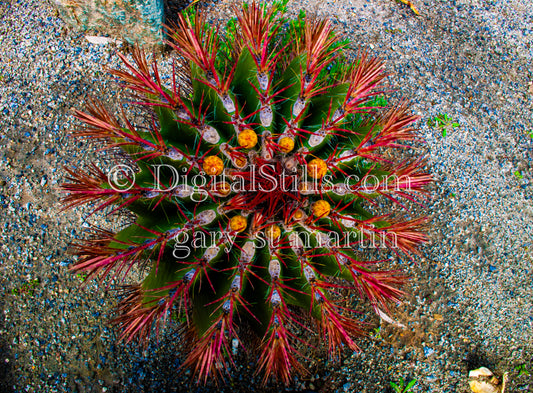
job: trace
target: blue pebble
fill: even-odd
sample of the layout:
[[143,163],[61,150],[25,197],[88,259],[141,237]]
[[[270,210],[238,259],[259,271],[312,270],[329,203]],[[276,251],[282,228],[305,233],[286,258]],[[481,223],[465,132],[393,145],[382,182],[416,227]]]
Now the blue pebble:
[[428,357],[435,353],[435,350],[431,349],[433,348],[426,347],[424,346],[423,348],[425,356]]

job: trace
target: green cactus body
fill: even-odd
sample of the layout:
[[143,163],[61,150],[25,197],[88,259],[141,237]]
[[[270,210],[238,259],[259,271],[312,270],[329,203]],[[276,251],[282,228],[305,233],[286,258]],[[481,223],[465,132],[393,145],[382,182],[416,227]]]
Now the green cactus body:
[[95,167],[87,171],[69,171],[69,182],[63,185],[66,206],[72,207],[88,202],[96,203],[96,209],[129,209],[138,219],[117,234],[99,230],[95,237],[75,246],[79,258],[72,270],[88,272],[89,276],[112,274],[125,275],[134,267],[148,264],[149,272],[141,283],[127,287],[119,305],[117,320],[123,339],[146,338],[175,312],[185,318],[195,340],[185,366],[191,366],[203,382],[232,363],[232,341],[244,345],[239,336],[243,329],[253,329],[260,338],[258,369],[289,383],[292,369],[300,370],[294,328],[312,325],[297,315],[308,314],[335,356],[343,344],[356,351],[355,338],[362,330],[352,311],[338,304],[338,290],[348,288],[367,298],[375,309],[384,308],[401,298],[402,273],[378,270],[379,262],[365,259],[362,243],[376,236],[392,250],[412,255],[426,238],[420,229],[426,220],[374,215],[371,202],[383,197],[402,206],[423,194],[432,177],[423,171],[423,160],[395,163],[387,153],[416,138],[406,104],[384,109],[380,86],[384,75],[381,62],[365,55],[349,60],[343,52],[348,43],[340,40],[329,23],[301,16],[292,22],[283,19],[280,3],[270,8],[252,3],[236,10],[237,18],[230,21],[223,38],[194,11],[182,16],[169,42],[185,63],[192,89],[187,95],[175,84],[164,88],[155,62],[150,67],[140,49],[133,50],[133,62],[122,56],[126,69],[113,71],[153,112],[148,127],[138,128],[122,117],[118,119],[96,101],[77,116],[87,126],[76,133],[81,136],[103,138],[129,155],[138,170],[128,190],[115,188],[108,176]]

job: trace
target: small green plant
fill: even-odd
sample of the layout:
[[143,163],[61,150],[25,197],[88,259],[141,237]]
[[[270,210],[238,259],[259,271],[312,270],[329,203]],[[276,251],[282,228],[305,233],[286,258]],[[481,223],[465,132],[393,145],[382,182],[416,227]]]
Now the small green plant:
[[444,113],[440,113],[436,116],[428,119],[427,125],[432,128],[437,128],[441,130],[443,138],[447,136],[447,131],[451,128],[456,128],[460,126],[459,123],[453,121],[453,120],[448,114]]
[[533,130],[532,130],[531,131],[530,130],[528,134],[530,138],[533,138]]
[[11,293],[14,295],[19,295],[28,294],[29,296],[33,296],[35,288],[39,285],[40,281],[39,279],[32,279],[32,280],[25,282],[21,287],[17,288],[12,288]]
[[530,374],[529,370],[527,369],[525,364],[521,364],[521,365],[516,366],[514,370],[519,373],[519,376],[529,376]]
[[387,107],[388,103],[387,99],[383,96],[376,96],[369,100],[368,104],[373,107]]
[[514,174],[516,177],[516,178],[520,180],[523,179],[523,176],[519,170],[518,170],[514,172]]
[[76,276],[81,282],[84,282],[86,279],[88,275],[88,273],[84,272],[80,272],[82,273],[77,273]]
[[393,382],[390,382],[390,385],[392,389],[393,389],[395,393],[412,393],[411,388],[413,387],[417,384],[417,380],[413,379],[406,384],[406,381],[402,378],[400,378],[400,382],[397,384]]

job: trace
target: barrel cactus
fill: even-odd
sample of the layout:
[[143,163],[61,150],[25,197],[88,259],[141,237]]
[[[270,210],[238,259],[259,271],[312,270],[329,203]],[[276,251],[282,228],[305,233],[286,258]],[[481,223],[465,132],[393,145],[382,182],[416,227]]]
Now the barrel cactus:
[[[314,331],[325,341],[330,354],[336,358],[344,346],[357,351],[355,339],[364,329],[348,303],[340,303],[341,297],[351,291],[366,299],[379,314],[401,299],[404,274],[381,268],[384,261],[373,258],[369,249],[382,247],[413,257],[426,239],[423,229],[426,218],[409,216],[408,206],[425,198],[425,187],[431,180],[422,158],[402,159],[417,136],[412,124],[416,119],[405,102],[388,106],[381,87],[385,76],[382,62],[363,53],[355,57],[347,50],[349,42],[340,38],[329,21],[304,16],[289,21],[283,14],[283,4],[265,5],[252,3],[235,10],[236,15],[221,33],[194,10],[183,14],[169,35],[169,45],[178,53],[171,78],[162,79],[156,61],[149,61],[138,47],[129,56],[120,54],[124,67],[112,71],[135,96],[128,108],[139,106],[146,115],[146,124],[134,124],[123,111],[116,117],[97,99],[76,116],[85,124],[74,134],[103,141],[102,147],[121,151],[131,169],[122,175],[93,166],[85,170],[69,169],[63,189],[66,208],[88,203],[97,211],[130,211],[131,223],[116,234],[100,228],[88,239],[73,246],[78,257],[72,269],[92,277],[129,277],[133,271],[142,281],[124,286],[115,321],[124,340],[140,339],[145,342],[169,320],[185,325],[192,348],[182,365],[193,370],[202,383],[233,365],[235,349],[243,347],[257,354],[257,369],[267,380],[270,375],[290,384],[292,371],[301,371],[298,331]],[[247,339],[252,331],[260,340]],[[384,209],[394,207],[394,216]]]

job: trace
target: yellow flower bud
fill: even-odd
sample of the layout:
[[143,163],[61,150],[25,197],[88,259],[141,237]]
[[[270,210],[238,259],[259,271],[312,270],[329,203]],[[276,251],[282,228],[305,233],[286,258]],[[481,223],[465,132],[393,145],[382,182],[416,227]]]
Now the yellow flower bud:
[[284,137],[280,139],[278,144],[281,151],[285,153],[287,153],[293,150],[295,145],[295,143],[293,139],[289,137]]
[[239,133],[238,138],[238,142],[240,146],[245,148],[248,149],[252,148],[257,145],[258,139],[257,134],[251,129],[246,129]]
[[224,166],[222,159],[216,156],[209,156],[205,158],[203,165],[203,169],[207,174],[211,176],[215,176],[219,175],[223,172]]
[[331,206],[330,205],[327,201],[323,200],[320,200],[313,203],[312,208],[311,207],[314,216],[318,218],[322,218],[328,216],[331,210]]
[[317,158],[315,158],[309,162],[307,166],[308,168],[309,174],[312,178],[319,179],[325,176],[328,171],[328,167],[326,163],[326,162],[321,159]]
[[274,224],[266,228],[265,233],[267,240],[272,241],[279,239],[279,238],[281,235],[281,231],[280,227]]
[[236,215],[230,219],[230,227],[232,231],[240,232],[244,231],[247,227],[247,222],[246,218],[240,215]]

